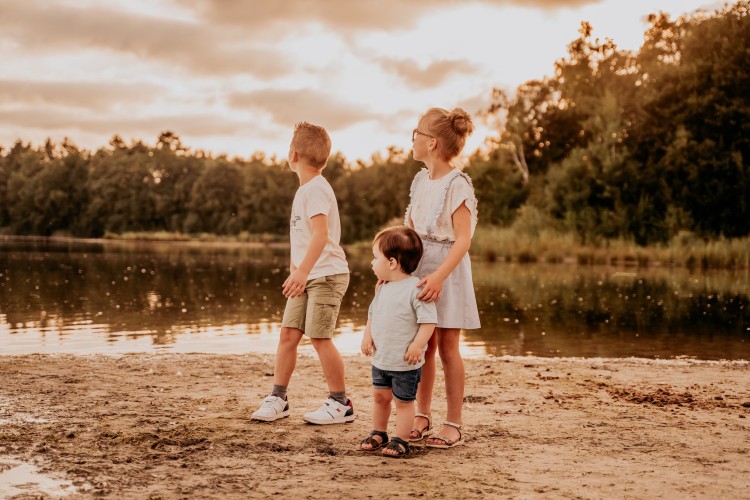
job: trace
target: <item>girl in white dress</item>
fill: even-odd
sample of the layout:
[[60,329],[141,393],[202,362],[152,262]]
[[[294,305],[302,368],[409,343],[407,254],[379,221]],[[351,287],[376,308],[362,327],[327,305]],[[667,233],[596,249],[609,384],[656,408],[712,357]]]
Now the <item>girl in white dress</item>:
[[[451,162],[463,149],[466,138],[473,130],[474,126],[468,114],[460,108],[449,111],[439,108],[431,108],[421,118],[412,135],[414,158],[427,166],[414,177],[410,192],[410,203],[405,216],[405,224],[415,229],[423,241],[424,255],[413,275],[419,278],[422,289],[419,298],[426,302],[436,302],[438,313],[438,325],[428,345],[417,397],[417,412],[409,441],[418,441],[427,438],[426,447],[449,448],[463,444],[462,425],[462,408],[465,379],[464,365],[459,350],[460,329],[475,329],[481,327],[473,285],[470,259],[468,253],[477,220],[477,203],[470,177],[453,166]],[[440,355],[444,371],[447,403],[447,417],[439,433],[433,436],[431,416],[431,403],[435,377],[435,351]]]

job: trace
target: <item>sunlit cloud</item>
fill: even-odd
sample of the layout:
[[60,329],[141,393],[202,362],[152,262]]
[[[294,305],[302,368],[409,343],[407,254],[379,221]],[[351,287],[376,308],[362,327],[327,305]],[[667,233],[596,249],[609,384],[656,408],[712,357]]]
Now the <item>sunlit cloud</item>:
[[199,75],[220,75],[243,74],[266,78],[284,75],[291,66],[283,54],[273,49],[270,43],[261,39],[255,41],[245,33],[200,22],[173,20],[130,12],[99,7],[78,7],[29,1],[3,4],[0,13],[0,37],[16,43],[22,50],[41,53],[82,50],[97,50],[131,55],[178,67]]
[[229,103],[233,108],[246,109],[265,112],[270,115],[275,123],[281,125],[292,125],[297,122],[304,121],[314,122],[332,130],[339,129],[377,117],[360,104],[354,104],[336,100],[325,93],[309,89],[289,90],[268,89],[249,92],[240,92],[232,94],[229,99]]
[[26,109],[0,110],[0,126],[8,127],[10,123],[18,129],[38,129],[73,133],[77,131],[102,134],[109,136],[120,134],[149,137],[167,130],[175,131],[179,135],[202,137],[209,137],[217,135],[230,135],[234,136],[252,133],[253,137],[258,135],[259,130],[247,121],[231,119],[224,116],[208,114],[188,114],[166,115],[133,118],[100,116],[93,114],[82,114],[72,118],[70,113],[63,110],[53,110],[37,108],[24,108]]
[[433,62],[423,67],[413,60],[381,58],[377,60],[384,69],[395,74],[405,81],[407,85],[413,88],[420,89],[438,87],[448,79],[454,76],[467,78],[481,69],[476,65],[464,60],[441,60]]
[[467,97],[459,100],[456,104],[456,106],[462,108],[472,115],[476,116],[488,109],[491,103],[491,91],[486,91],[476,95]]
[[[95,150],[116,134],[149,140],[171,129],[193,148],[243,156],[259,150],[285,157],[293,124],[305,119],[328,127],[336,149],[354,161],[393,146],[410,149],[410,133],[421,113],[432,107],[461,107],[474,114],[488,107],[492,88],[500,86],[512,93],[518,84],[552,74],[555,60],[566,56],[566,45],[575,38],[582,19],[593,23],[595,37],[613,37],[620,47],[636,51],[642,41],[648,12],[662,10],[676,16],[700,7],[715,7],[715,0],[335,0],[129,0],[123,3],[94,0],[0,0],[0,145],[6,146],[19,138],[37,143],[66,136],[85,147]],[[466,149],[482,142],[484,131],[479,124]]]
[[26,105],[57,105],[81,108],[97,111],[110,110],[125,104],[131,105],[137,102],[145,105],[161,97],[165,90],[155,85],[142,83],[128,84],[109,82],[96,83],[81,81],[69,81],[65,82],[45,81],[0,80],[0,106],[25,104]]
[[511,5],[547,9],[569,8],[598,3],[603,0],[476,0],[469,2],[462,0],[302,0],[286,0],[282,2],[249,2],[241,0],[174,0],[178,4],[195,9],[203,16],[216,23],[228,25],[240,25],[258,28],[262,28],[274,23],[283,24],[294,24],[302,22],[318,22],[342,31],[348,31],[364,29],[385,30],[405,28],[413,25],[414,21],[429,12],[471,3],[493,6],[506,6]]

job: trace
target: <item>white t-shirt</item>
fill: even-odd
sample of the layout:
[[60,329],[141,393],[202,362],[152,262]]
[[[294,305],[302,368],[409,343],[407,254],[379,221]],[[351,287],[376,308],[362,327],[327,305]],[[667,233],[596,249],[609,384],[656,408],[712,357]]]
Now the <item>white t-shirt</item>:
[[298,188],[293,201],[290,222],[291,261],[295,267],[299,267],[306,253],[312,237],[311,218],[321,214],[326,215],[328,224],[328,240],[319,258],[313,267],[308,277],[309,280],[331,275],[349,273],[349,269],[344,252],[340,245],[341,228],[336,197],[332,188],[326,179],[322,175],[318,175]]
[[426,303],[418,299],[417,296],[421,289],[416,287],[420,280],[416,277],[410,276],[401,280],[382,284],[377,291],[368,311],[368,319],[372,320],[371,327],[371,333],[375,349],[372,358],[372,364],[381,370],[394,371],[402,371],[415,370],[424,364],[424,350],[421,362],[415,365],[408,364],[404,359],[407,349],[416,336],[421,324],[437,324],[438,320],[435,302]]
[[[407,224],[409,215],[414,224],[413,228],[420,236],[428,236],[441,241],[455,241],[456,237],[453,226],[452,215],[462,204],[466,204],[470,211],[472,223],[471,228],[471,235],[473,236],[477,218],[476,201],[474,190],[469,181],[460,175],[454,179],[454,175],[450,173],[436,180],[430,179],[428,173],[424,170],[416,175],[423,177],[417,184],[407,217]],[[428,227],[435,215],[435,208],[439,203],[443,206],[434,225],[432,236],[428,234]],[[445,190],[448,182],[451,182],[446,196]]]

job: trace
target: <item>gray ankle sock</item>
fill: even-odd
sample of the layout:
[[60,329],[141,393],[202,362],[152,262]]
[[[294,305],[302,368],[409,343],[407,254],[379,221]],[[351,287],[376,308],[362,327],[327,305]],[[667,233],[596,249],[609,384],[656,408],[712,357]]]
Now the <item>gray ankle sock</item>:
[[273,385],[273,389],[271,395],[274,396],[278,397],[285,400],[287,399],[287,386],[279,385]]
[[346,395],[346,390],[339,392],[329,392],[329,396],[332,400],[333,399],[343,405],[347,405],[349,401],[349,400]]

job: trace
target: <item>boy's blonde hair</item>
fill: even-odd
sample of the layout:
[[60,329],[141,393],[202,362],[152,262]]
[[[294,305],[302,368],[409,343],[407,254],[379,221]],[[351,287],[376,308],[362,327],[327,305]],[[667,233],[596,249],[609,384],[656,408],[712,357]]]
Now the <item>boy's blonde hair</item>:
[[326,166],[331,150],[331,140],[325,128],[311,124],[307,122],[300,122],[295,125],[293,137],[291,143],[291,149],[297,152],[298,156],[315,168],[320,169]]
[[437,139],[438,147],[440,153],[443,158],[448,161],[456,157],[464,147],[466,139],[474,130],[474,126],[470,116],[467,112],[460,108],[455,108],[450,112],[441,108],[431,108],[420,118],[420,127],[424,128],[433,136]]

